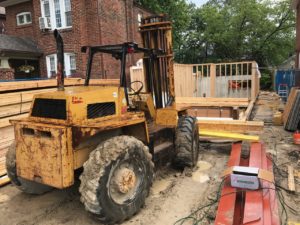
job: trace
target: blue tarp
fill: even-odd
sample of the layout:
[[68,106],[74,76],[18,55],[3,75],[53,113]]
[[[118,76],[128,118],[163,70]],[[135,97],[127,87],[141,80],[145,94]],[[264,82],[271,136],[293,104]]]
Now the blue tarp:
[[287,85],[289,91],[290,93],[291,88],[295,86],[295,71],[293,70],[277,70],[275,74],[275,90],[278,94],[279,85],[284,84],[282,85]]

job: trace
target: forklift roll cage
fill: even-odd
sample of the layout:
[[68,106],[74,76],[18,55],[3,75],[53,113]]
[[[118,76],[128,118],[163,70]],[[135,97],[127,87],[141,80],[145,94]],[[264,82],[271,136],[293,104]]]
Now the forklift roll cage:
[[[126,42],[122,44],[113,45],[95,46],[84,46],[81,48],[81,52],[89,54],[88,55],[88,61],[87,65],[85,82],[84,86],[88,86],[89,84],[91,73],[92,68],[93,58],[96,53],[105,53],[109,54],[117,60],[121,60],[120,82],[120,87],[123,87],[124,89],[127,105],[129,102],[128,92],[127,90],[126,67],[126,58],[127,54],[142,53],[143,53],[149,57],[151,62],[152,62],[158,54],[162,53],[162,51],[152,49],[144,48],[139,47],[137,43],[131,42]],[[153,66],[153,62],[150,66],[152,68]]]

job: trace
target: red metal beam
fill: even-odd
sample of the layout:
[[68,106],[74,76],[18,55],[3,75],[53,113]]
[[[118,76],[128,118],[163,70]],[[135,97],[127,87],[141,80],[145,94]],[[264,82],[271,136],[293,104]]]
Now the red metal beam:
[[[222,196],[219,203],[216,217],[215,221],[215,225],[231,225],[236,224],[234,220],[235,220],[235,214],[236,196],[237,198],[236,192],[236,188],[231,187],[230,182],[230,178],[228,177],[226,178],[225,179],[224,184],[221,195]],[[227,164],[228,167],[237,166],[240,164],[241,150],[241,143],[237,143],[239,144],[233,144],[231,154],[229,160]]]
[[[246,191],[245,206],[244,213],[243,224],[252,225],[263,225],[264,223],[263,210],[263,195],[261,190],[256,190],[254,191]],[[250,156],[249,163],[249,167],[255,167],[262,168],[262,147],[261,143],[252,143],[251,146]]]

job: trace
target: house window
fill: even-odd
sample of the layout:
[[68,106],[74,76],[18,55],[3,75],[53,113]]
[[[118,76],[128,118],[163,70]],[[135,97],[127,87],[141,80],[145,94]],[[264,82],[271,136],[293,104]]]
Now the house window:
[[47,74],[50,79],[53,76],[55,76],[57,68],[57,58],[56,54],[51,54],[53,55],[46,56],[47,73]]
[[[64,72],[65,76],[69,76],[75,73],[76,73],[76,58],[74,53],[65,53],[64,56],[64,61],[65,65]],[[50,78],[56,75],[57,71],[57,55],[55,54],[50,55],[46,56],[47,74],[49,78]]]
[[75,73],[76,73],[76,59],[75,54],[71,53],[66,53],[64,58],[65,60],[65,72],[66,76],[69,76]]
[[72,23],[71,4],[71,0],[41,0],[41,7],[42,17],[46,17],[50,19],[51,27],[53,30],[56,29],[61,29],[68,28],[72,27]]
[[143,17],[142,14],[138,13],[138,26],[141,26],[142,18]]
[[17,14],[17,25],[22,25],[31,24],[32,22],[31,13],[29,12],[24,12]]

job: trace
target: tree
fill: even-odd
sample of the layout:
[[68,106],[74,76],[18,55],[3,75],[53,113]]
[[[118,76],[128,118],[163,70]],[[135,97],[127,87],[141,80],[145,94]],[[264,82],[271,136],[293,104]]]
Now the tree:
[[294,50],[295,28],[295,21],[294,14],[290,8],[290,1],[286,0],[281,1],[261,0],[211,0],[200,8],[194,10],[185,39],[185,43],[179,49],[177,53],[177,59],[182,62],[199,63],[204,61],[208,62],[225,61],[256,60],[261,66],[270,66],[277,65],[290,55]]
[[173,46],[175,53],[179,47],[180,46],[184,44],[184,33],[186,33],[190,23],[191,17],[190,11],[193,9],[194,5],[190,4],[189,4],[184,0],[137,0],[136,2],[149,9],[159,14],[161,13],[166,14],[167,14],[172,22],[173,30]]
[[295,28],[295,18],[294,13],[291,9],[289,0],[273,1],[275,0],[210,0],[200,8],[196,8],[194,4],[189,4],[184,0],[139,0],[138,2],[144,6],[158,13],[165,13],[169,15],[173,23],[173,29],[175,60],[182,63],[194,63],[228,61],[253,60],[258,62],[260,66],[272,66],[277,65],[294,52]]

